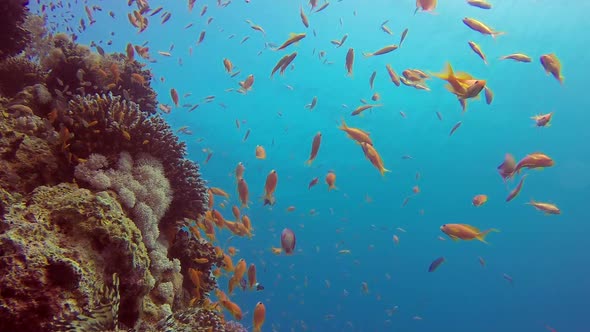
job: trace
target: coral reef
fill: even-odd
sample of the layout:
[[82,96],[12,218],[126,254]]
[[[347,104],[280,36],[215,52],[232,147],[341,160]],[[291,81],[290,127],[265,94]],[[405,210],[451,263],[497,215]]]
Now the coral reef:
[[148,153],[153,157],[162,161],[166,177],[174,191],[173,199],[168,210],[161,222],[161,227],[167,234],[169,241],[173,240],[170,235],[174,236],[177,221],[202,215],[207,208],[208,197],[205,183],[201,180],[197,164],[185,159],[185,144],[179,141],[165,121],[159,116],[149,116],[139,110],[139,106],[135,103],[122,100],[120,96],[94,95],[84,97],[77,96],[70,102],[67,117],[70,124],[69,130],[71,134],[66,143],[67,147],[66,152],[69,160],[75,163],[81,158],[85,159],[89,157],[91,153],[99,153],[111,159],[121,151],[127,151],[131,154]]
[[27,86],[31,86],[43,81],[45,77],[45,74],[37,64],[23,57],[18,56],[16,57],[11,57],[1,60],[0,61],[0,76],[3,80],[0,80],[0,95],[10,98],[14,97],[20,91]]
[[169,316],[158,325],[158,330],[165,332],[195,332],[199,331],[214,332],[226,332],[222,317],[214,311],[206,309],[192,307]]
[[27,193],[39,186],[47,184],[55,184],[59,182],[60,164],[55,154],[56,148],[57,134],[47,121],[32,114],[32,110],[27,106],[20,104],[13,104],[0,114],[0,187],[10,192]]
[[[201,275],[200,286],[196,298],[201,299],[205,299],[209,292],[213,290],[217,285],[216,281],[211,272],[215,266],[220,267],[224,265],[222,256],[217,255],[214,246],[210,243],[202,239],[196,239],[187,232],[183,231],[179,231],[173,244],[169,250],[169,256],[180,260],[183,275],[188,275],[188,270],[192,268],[202,272]],[[184,278],[184,289],[193,289],[190,278]],[[203,259],[203,257],[206,261],[201,260],[201,263],[196,263],[195,259]]]
[[50,331],[52,322],[55,317],[70,319],[93,308],[95,303],[102,302],[95,292],[99,285],[110,284],[112,273],[119,275],[121,307],[119,317],[120,322],[131,327],[139,317],[141,310],[141,301],[149,301],[145,296],[153,287],[153,279],[149,271],[150,260],[139,230],[126,215],[113,194],[104,191],[96,194],[72,184],[63,183],[52,187],[39,187],[31,195],[8,205],[1,221],[3,231],[0,238],[0,304],[0,331]]
[[30,39],[28,31],[23,26],[26,17],[28,13],[28,0],[4,0],[0,2],[0,59],[16,55],[24,49]]
[[77,44],[66,35],[48,33],[45,18],[29,14],[24,0],[0,0],[0,331],[120,331],[126,329],[137,331],[225,331],[223,319],[207,296],[217,285],[211,269],[223,266],[223,257],[212,244],[178,228],[180,224],[200,219],[208,208],[207,184],[200,177],[198,164],[186,159],[186,148],[163,118],[156,114],[156,92],[151,88],[152,73],[145,65],[122,54],[95,53],[85,46]]
[[93,188],[99,190],[112,189],[118,193],[120,202],[128,209],[132,211],[133,219],[142,232],[143,238],[148,249],[154,249],[159,235],[158,223],[167,210],[170,204],[172,195],[170,184],[165,176],[162,164],[154,158],[146,154],[139,156],[135,162],[128,152],[121,152],[117,169],[108,168],[108,160],[104,155],[92,154],[87,161],[78,165],[75,170],[75,178],[90,183]]
[[103,55],[91,51],[88,47],[77,44],[64,34],[56,34],[51,39],[52,46],[48,53],[39,55],[42,69],[49,72],[46,83],[50,91],[55,92],[58,96],[70,101],[75,95],[97,94],[103,94],[111,92],[115,95],[122,96],[125,100],[134,102],[139,105],[140,111],[153,115],[156,111],[156,94],[150,85],[152,75],[149,70],[144,69],[144,65],[135,60],[129,60],[121,54]]
[[225,331],[228,332],[248,332],[246,328],[240,323],[235,321],[227,321],[225,324]]

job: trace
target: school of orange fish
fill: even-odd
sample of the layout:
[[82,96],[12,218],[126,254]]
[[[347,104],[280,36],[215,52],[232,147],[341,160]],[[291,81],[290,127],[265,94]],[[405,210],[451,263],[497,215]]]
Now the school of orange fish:
[[[235,236],[252,238],[254,234],[252,223],[246,213],[251,203],[244,163],[239,162],[235,167],[236,188],[226,188],[210,187],[209,192],[209,209],[204,218],[186,226],[196,238],[205,237],[217,244],[216,232],[227,229]],[[446,89],[456,97],[463,112],[467,111],[467,102],[478,99],[482,93],[488,106],[493,102],[494,95],[486,80],[474,77],[466,72],[455,71],[449,62],[441,73],[429,73],[419,69],[405,69],[400,76],[389,63],[384,69],[393,84],[398,87],[402,85],[421,90],[431,91],[426,81],[434,77],[446,81]],[[218,277],[228,275],[227,294],[220,289],[215,291],[218,303],[236,319],[241,320],[243,315],[240,306],[228,298],[246,277],[248,289],[253,289],[257,285],[255,264],[248,265],[244,259],[239,259],[235,265],[232,258],[240,251],[231,245],[225,249],[217,245],[218,254],[224,257],[225,266],[213,272]],[[551,167],[555,164],[552,158],[541,152],[532,152],[518,161],[508,152],[496,170],[505,182],[520,176],[519,180],[504,201],[509,202],[519,195],[527,175],[520,175],[523,170]],[[350,139],[356,143],[366,159],[383,177],[389,172],[369,133],[362,129],[348,126],[343,117],[339,128]],[[165,24],[173,15],[163,7],[150,8],[147,0],[129,0],[128,5],[137,7],[126,17],[139,34],[147,29],[159,13],[160,24]],[[292,50],[280,58],[274,66],[269,66],[270,80],[277,73],[282,76],[287,69],[294,70],[294,63],[299,53],[293,50],[299,42],[304,43],[308,33],[292,33],[282,44],[265,43],[265,48],[273,52]],[[483,231],[469,224],[444,224],[439,229],[453,240],[478,240],[485,243],[487,234],[500,231],[493,228]],[[222,57],[219,61],[226,74],[239,79],[236,86],[225,91],[243,94],[254,93],[255,79],[253,74],[245,75],[235,68],[230,58]],[[302,3],[297,14],[302,26],[293,28],[310,29],[316,35],[310,16],[319,14],[334,4],[326,1],[321,4],[316,0],[309,0],[307,10]],[[559,59],[553,53],[540,55],[539,60],[543,69],[562,84],[564,80]],[[266,178],[262,205],[274,206],[279,174],[273,169]],[[158,107],[165,114],[172,112],[174,106],[186,108],[190,112],[198,108],[199,104],[181,104],[181,98],[175,87],[169,89],[173,106],[161,101]],[[482,34],[495,38],[504,34],[473,18],[462,19],[466,27]],[[364,57],[382,56],[400,50],[409,31],[406,27],[401,34],[398,44],[385,45],[374,52],[362,52]],[[157,61],[150,56],[148,44],[134,45],[128,42],[125,52],[129,59],[134,59],[136,54],[144,60],[151,62]],[[269,248],[274,255],[292,254],[295,244],[295,236],[292,232],[285,235],[280,246]],[[305,164],[310,166],[321,152],[322,133],[318,132],[311,140],[309,157]],[[253,322],[254,331],[260,331],[265,320],[266,308],[261,301],[254,307]],[[352,78],[355,64],[355,48],[350,45],[342,62],[346,75]],[[547,215],[560,214],[560,210],[554,203],[530,201],[531,206]],[[436,13],[437,0],[416,0],[414,15],[420,12]],[[384,105],[363,100],[360,105],[351,112],[349,116],[362,116],[364,112]],[[536,115],[531,118],[537,127],[549,127],[554,113]],[[509,60],[529,64],[533,58],[521,52],[503,56],[498,60]],[[465,4],[485,10],[492,10],[493,5],[485,0],[467,0]],[[468,46],[487,65],[488,60],[482,48],[473,41],[468,41]],[[324,180],[329,190],[336,190],[336,172],[328,171]],[[89,24],[96,22],[92,14],[102,10],[101,6],[87,6],[85,8]],[[487,194],[478,194],[472,198],[472,206],[480,207],[488,201]],[[199,271],[191,269],[190,277],[198,291],[202,277]],[[254,153],[255,159],[266,160],[266,149],[261,145],[256,145]],[[346,33],[342,38],[328,41],[337,48],[343,47],[349,37]],[[61,1],[40,6],[43,12],[64,6]],[[427,271],[433,272],[446,260],[443,256],[433,261]],[[245,20],[251,29],[266,35],[264,28],[249,20]],[[386,20],[378,26],[385,34],[394,35]],[[317,95],[304,107],[310,111],[315,110],[318,100]],[[412,190],[413,195],[406,198],[401,206],[406,206],[410,198],[420,193],[420,188],[416,185]],[[231,204],[229,190],[237,190],[238,202]],[[233,220],[227,219],[220,211],[230,206]],[[323,50],[316,53],[325,64],[331,64]],[[224,8],[229,6],[233,0],[217,0],[217,5]],[[205,164],[213,157],[212,149],[205,148]],[[207,34],[204,29],[198,36],[196,44],[202,44]],[[170,57],[174,46],[167,51],[158,51],[159,56]],[[81,19],[77,31],[82,33],[86,28],[86,21]],[[307,185],[309,189],[318,184],[320,179],[316,176]],[[463,124],[460,120],[449,132],[450,137]],[[178,133],[192,134],[187,125],[178,129]],[[188,12],[193,10],[197,0],[188,0]],[[204,4],[199,15],[204,18],[209,8]],[[216,95],[204,97],[204,103],[214,102]],[[374,102],[380,101],[380,93],[374,93],[370,99]],[[377,71],[368,78],[372,90]],[[135,78],[138,84],[146,84],[138,74]],[[363,281],[362,292],[368,292],[368,285]],[[242,140],[247,141],[250,133],[248,128]],[[288,206],[287,212],[295,212],[296,206]],[[399,236],[393,235],[393,243],[399,243]],[[68,26],[66,30],[75,35],[75,29]],[[350,250],[342,249],[339,254],[349,254]],[[210,16],[206,21],[208,26],[214,19]],[[215,197],[221,197],[224,201],[216,203]],[[240,128],[241,120],[235,120],[235,125]],[[104,52],[100,46],[96,45],[99,54]],[[245,36],[240,43],[246,42],[250,36]],[[479,257],[480,265],[485,265],[483,258]],[[442,115],[437,111],[436,116],[442,121]],[[114,19],[116,14],[112,11],[108,14]],[[512,278],[505,274],[504,278],[511,282]],[[206,263],[206,257],[196,261]],[[193,27],[191,22],[185,29]],[[195,297],[194,301],[203,300]],[[556,331],[548,326],[549,331]]]

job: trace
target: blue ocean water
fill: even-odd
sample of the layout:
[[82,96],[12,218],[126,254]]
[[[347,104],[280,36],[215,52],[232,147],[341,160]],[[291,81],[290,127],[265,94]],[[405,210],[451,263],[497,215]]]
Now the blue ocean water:
[[[238,290],[232,298],[244,310],[244,325],[251,326],[253,306],[259,301],[265,302],[267,313],[263,331],[451,331],[455,332],[530,331],[590,331],[589,231],[590,163],[589,99],[585,96],[589,57],[585,47],[588,40],[590,2],[537,0],[495,0],[491,10],[481,10],[458,0],[440,0],[435,14],[414,11],[414,0],[331,1],[325,11],[310,14],[307,1],[235,0],[225,8],[203,0],[189,13],[186,1],[149,1],[151,9],[163,5],[173,16],[163,25],[159,16],[151,17],[148,29],[140,34],[128,23],[126,1],[87,1],[91,5],[100,5],[104,11],[93,13],[97,22],[78,35],[81,43],[99,42],[106,52],[124,52],[126,43],[147,43],[156,62],[146,64],[154,73],[153,85],[161,103],[172,104],[169,92],[174,87],[181,97],[180,104],[201,104],[193,113],[180,106],[165,116],[175,130],[186,125],[193,135],[180,135],[187,143],[190,158],[201,163],[202,174],[210,185],[226,189],[231,195],[226,209],[218,208],[229,219],[231,204],[239,204],[233,172],[238,161],[244,163],[252,201],[247,211],[256,233],[252,239],[231,237],[227,230],[220,233],[220,244],[238,247],[238,257],[257,265],[258,279],[266,288],[260,292]],[[470,101],[464,114],[455,97],[444,88],[445,82],[434,77],[427,81],[431,92],[391,84],[384,65],[389,64],[399,73],[410,67],[438,73],[448,60],[454,68],[485,80],[496,96],[490,106],[482,99]],[[524,171],[529,175],[519,196],[507,204],[504,199],[517,182],[504,183],[496,169],[508,152],[518,159],[540,150],[555,159],[555,166],[541,171]],[[350,126],[368,130],[390,173],[382,177],[364,156],[361,148],[337,128],[343,117]],[[445,223],[467,223],[483,229],[498,228],[502,232],[489,235],[488,243],[449,240],[439,229]],[[270,247],[279,247],[282,228],[292,228],[298,237],[295,255],[272,255]],[[564,85],[545,73],[538,56],[554,52],[563,64]],[[274,168],[279,176],[274,207],[262,206],[265,176]],[[473,17],[507,34],[493,38],[474,31],[462,24],[463,17]],[[297,50],[294,69],[270,79],[271,69],[281,57]],[[349,112],[379,91],[383,106],[353,118]],[[366,59],[361,54],[398,42],[404,28],[410,29],[402,47],[391,53]],[[532,199],[557,203],[563,214],[546,216],[525,203]],[[300,43],[279,52],[265,47],[265,41],[280,45],[292,32],[308,34]],[[310,152],[312,138],[319,130],[322,134],[321,148],[311,168],[303,165]],[[551,127],[536,128],[530,116],[554,111]],[[534,58],[530,64],[498,60],[501,55],[522,52]],[[231,91],[249,74],[255,77],[253,90],[244,95]],[[347,49],[355,48],[354,77],[347,77],[344,64]],[[338,190],[329,192],[323,180],[329,170],[336,172]],[[85,15],[83,2],[72,3],[73,27]],[[466,45],[469,40],[479,44],[488,57],[488,66]],[[224,70],[222,59],[229,58],[241,74],[232,79]],[[489,202],[478,209],[470,201],[475,194],[488,194]],[[434,273],[427,273],[431,262],[442,255],[447,259]],[[257,144],[266,147],[267,160],[257,160],[253,153]],[[304,27],[299,16],[300,5],[309,16],[310,29]],[[329,43],[345,34],[349,37],[340,49]],[[317,95],[317,107],[312,112],[303,107]],[[386,19],[394,35],[385,34],[379,27]],[[247,19],[264,28],[266,34],[250,29]],[[402,206],[416,184],[421,191]],[[320,184],[308,191],[308,182],[319,176]],[[449,130],[460,120],[463,125],[449,138]],[[373,91],[368,84],[372,71],[377,71]],[[159,56],[157,51],[168,51],[173,43],[172,57]],[[207,31],[203,43],[196,45],[200,32]],[[203,103],[203,97],[215,95],[215,102]],[[220,288],[227,290],[227,278],[220,279]],[[208,163],[203,148],[214,152]],[[317,57],[324,50],[328,65]],[[479,255],[487,262],[484,268],[478,263]],[[204,5],[209,7],[204,17],[199,15]],[[59,16],[48,20],[64,25]],[[252,130],[247,140],[243,141],[246,130]],[[368,285],[368,293],[362,290],[363,281]],[[398,235],[398,246],[391,238]],[[512,277],[512,284],[503,275]]]

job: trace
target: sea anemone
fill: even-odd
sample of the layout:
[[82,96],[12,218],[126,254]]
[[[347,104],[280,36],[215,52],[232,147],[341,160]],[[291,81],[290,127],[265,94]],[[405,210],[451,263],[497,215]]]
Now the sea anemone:
[[0,2],[0,59],[16,55],[20,53],[26,46],[30,38],[28,31],[23,26],[26,17],[29,11],[27,6],[29,1],[27,0],[4,0]]

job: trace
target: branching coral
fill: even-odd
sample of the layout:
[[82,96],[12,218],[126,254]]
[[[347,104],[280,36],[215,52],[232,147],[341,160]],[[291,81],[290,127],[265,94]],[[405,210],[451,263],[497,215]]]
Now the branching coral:
[[14,96],[26,86],[31,86],[43,81],[45,77],[45,74],[37,64],[23,57],[18,56],[16,57],[12,57],[0,60],[0,77],[2,78],[0,81],[0,95],[10,98]]
[[69,160],[75,164],[82,158],[88,158],[91,153],[99,153],[111,158],[118,155],[120,151],[127,151],[133,155],[144,152],[162,161],[165,173],[174,191],[174,196],[169,209],[160,224],[165,230],[174,229],[177,220],[181,220],[185,217],[190,218],[203,214],[206,209],[208,199],[205,184],[201,178],[196,164],[184,158],[185,154],[185,144],[179,141],[165,121],[159,116],[149,116],[139,110],[139,106],[135,103],[122,100],[120,96],[93,95],[85,97],[76,96],[71,102],[63,123],[68,128],[69,136],[64,139],[64,149]]
[[26,0],[4,0],[0,2],[0,59],[1,59],[15,55],[21,52],[25,47],[30,38],[28,31],[22,26],[28,13],[27,3],[30,1]]
[[74,95],[83,95],[97,93],[101,94],[111,92],[139,105],[139,110],[153,115],[156,111],[156,94],[149,84],[152,78],[152,73],[136,60],[130,60],[121,54],[101,55],[91,51],[88,47],[74,43],[65,34],[57,34],[51,38],[53,46],[47,54],[41,54],[40,60],[42,68],[50,73],[47,78],[47,85],[50,91],[55,92],[61,97],[70,101]]

